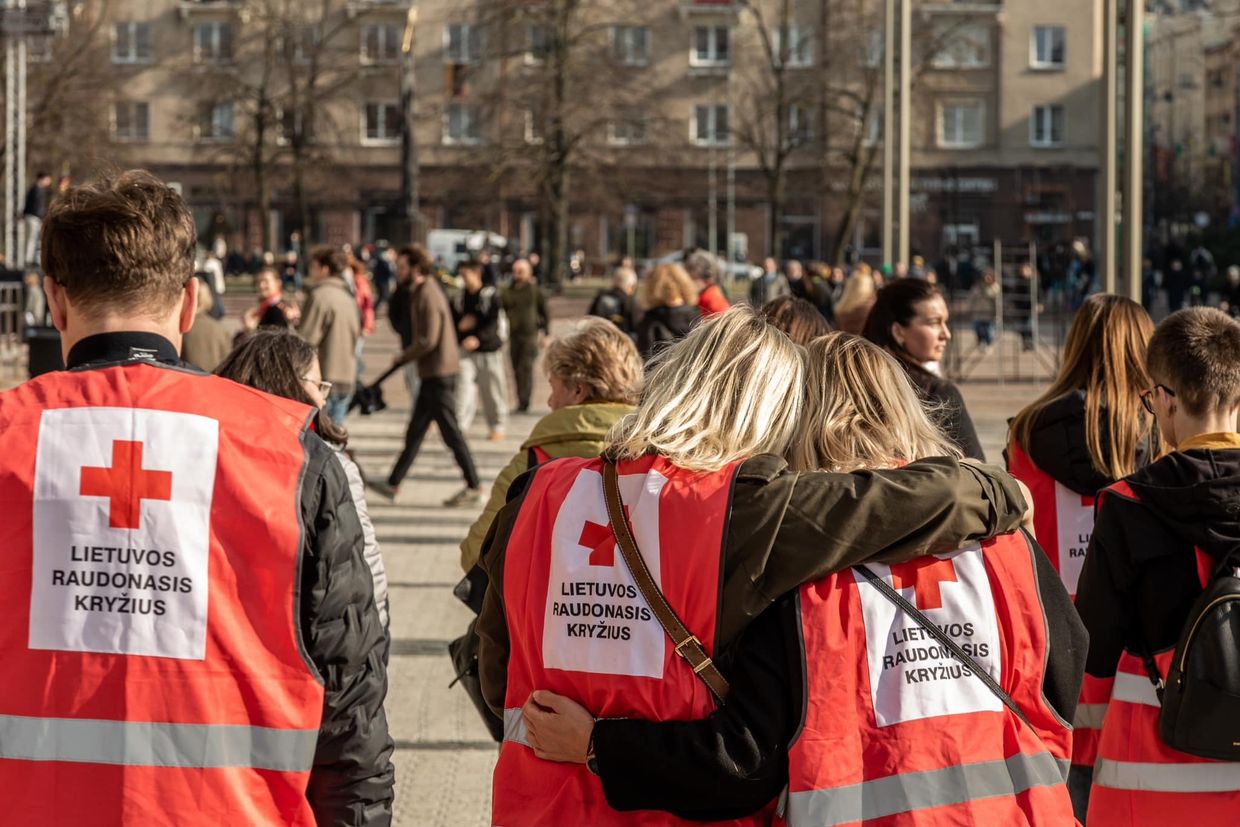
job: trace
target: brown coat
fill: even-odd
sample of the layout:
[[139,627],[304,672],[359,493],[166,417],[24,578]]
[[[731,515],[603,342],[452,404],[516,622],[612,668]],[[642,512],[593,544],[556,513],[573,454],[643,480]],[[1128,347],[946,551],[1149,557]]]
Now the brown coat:
[[353,392],[357,378],[356,344],[360,334],[360,314],[355,298],[342,278],[330,277],[310,287],[298,331],[301,336],[317,350],[323,379],[333,384],[333,391],[343,394]]
[[424,379],[456,376],[459,370],[459,351],[455,327],[450,307],[443,290],[433,279],[427,278],[412,288],[409,296],[412,344],[401,354],[401,364],[416,361],[419,377]]
[[196,315],[192,328],[184,335],[181,350],[181,359],[207,372],[213,372],[230,352],[232,348],[232,338],[224,324],[204,311]]

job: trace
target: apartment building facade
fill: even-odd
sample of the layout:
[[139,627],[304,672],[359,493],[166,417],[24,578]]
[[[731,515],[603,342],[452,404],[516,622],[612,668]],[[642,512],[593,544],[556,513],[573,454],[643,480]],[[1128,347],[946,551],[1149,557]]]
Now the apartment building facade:
[[[182,186],[205,237],[223,234],[234,247],[286,246],[296,230],[330,242],[398,238],[401,231],[404,40],[411,33],[416,144],[423,227],[489,228],[532,250],[547,232],[552,171],[567,152],[567,244],[599,262],[625,253],[653,257],[693,243],[725,249],[731,226],[751,257],[775,253],[828,259],[844,246],[873,255],[880,236],[881,2],[662,0],[593,3],[578,20],[547,21],[537,4],[500,0],[419,0],[411,27],[408,0],[332,0],[328,4],[241,0],[110,0],[99,33],[106,39],[109,143],[91,150],[117,164],[145,166]],[[950,246],[1093,238],[1100,127],[1101,3],[1058,0],[1022,3],[924,1],[914,7],[913,248],[932,260]],[[572,55],[549,32],[570,32]],[[558,71],[571,100],[554,99]]]

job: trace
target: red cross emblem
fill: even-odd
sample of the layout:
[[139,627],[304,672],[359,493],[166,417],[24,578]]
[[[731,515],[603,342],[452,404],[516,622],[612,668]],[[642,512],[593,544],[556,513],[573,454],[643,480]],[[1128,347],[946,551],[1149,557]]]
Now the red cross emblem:
[[171,500],[172,473],[168,471],[151,471],[143,469],[143,443],[134,441],[114,440],[112,446],[112,468],[86,467],[81,468],[80,492],[82,496],[109,498],[109,525],[113,528],[136,529],[140,527],[141,500]]
[[915,560],[891,566],[893,585],[898,590],[913,587],[915,594],[915,605],[919,610],[938,609],[943,607],[940,583],[945,582],[958,582],[954,567],[950,560],[943,560],[933,557],[923,557]]
[[[577,544],[592,550],[587,563],[592,566],[614,566],[616,543],[615,537],[608,522],[605,526],[587,520]],[[630,519],[630,510],[628,506],[624,506],[624,512],[626,521]]]

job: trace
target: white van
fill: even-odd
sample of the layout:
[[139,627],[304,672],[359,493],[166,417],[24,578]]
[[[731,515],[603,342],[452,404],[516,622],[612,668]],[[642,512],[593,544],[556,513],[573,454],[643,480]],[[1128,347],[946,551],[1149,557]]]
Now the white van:
[[427,249],[432,261],[444,267],[451,272],[455,272],[457,265],[462,262],[477,257],[485,249],[491,251],[497,258],[507,246],[507,239],[501,235],[479,230],[445,229],[436,229],[429,232],[427,238]]

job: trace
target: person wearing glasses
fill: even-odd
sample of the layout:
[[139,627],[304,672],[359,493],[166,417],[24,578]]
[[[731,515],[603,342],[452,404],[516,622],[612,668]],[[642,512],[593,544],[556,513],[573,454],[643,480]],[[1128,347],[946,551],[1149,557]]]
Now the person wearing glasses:
[[1194,308],[1173,313],[1157,327],[1149,344],[1147,362],[1151,382],[1141,399],[1156,418],[1162,440],[1172,451],[1103,492],[1079,584],[1075,605],[1090,634],[1086,673],[1099,678],[1114,678],[1114,688],[1102,727],[1088,813],[1089,827],[1139,826],[1169,823],[1231,824],[1240,806],[1240,767],[1175,751],[1159,735],[1160,698],[1143,657],[1152,657],[1160,680],[1165,680],[1175,647],[1204,584],[1228,555],[1240,550],[1240,436],[1236,428],[1240,405],[1240,323],[1218,309]]
[[[1097,294],[1088,298],[1078,312],[1067,335],[1060,372],[1049,388],[1012,420],[1006,456],[1009,471],[1028,486],[1033,495],[1037,538],[1071,595],[1075,595],[1094,520],[1094,498],[1100,490],[1145,466],[1158,453],[1153,418],[1141,410],[1141,393],[1152,385],[1145,366],[1145,351],[1154,326],[1143,307],[1121,296]],[[1084,820],[1098,736],[1111,685],[1087,679],[1075,720],[1072,788],[1078,818]]]
[[217,369],[217,375],[271,394],[315,407],[319,411],[314,430],[331,449],[349,482],[349,493],[364,535],[363,554],[371,573],[374,584],[375,603],[385,632],[389,629],[388,593],[387,578],[374,527],[368,513],[363,475],[347,451],[347,432],[326,416],[325,407],[333,385],[322,378],[321,365],[313,347],[287,329],[267,328],[245,336]]

